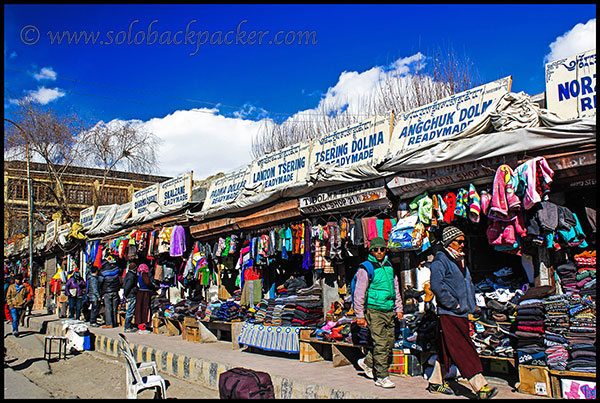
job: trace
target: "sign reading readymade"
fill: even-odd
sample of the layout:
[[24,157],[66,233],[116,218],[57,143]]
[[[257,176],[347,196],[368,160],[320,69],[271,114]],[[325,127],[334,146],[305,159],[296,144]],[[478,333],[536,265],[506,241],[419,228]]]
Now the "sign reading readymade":
[[159,195],[158,202],[160,206],[170,210],[175,208],[184,206],[186,204],[191,200],[192,192],[192,177],[193,173],[191,171],[159,184]]

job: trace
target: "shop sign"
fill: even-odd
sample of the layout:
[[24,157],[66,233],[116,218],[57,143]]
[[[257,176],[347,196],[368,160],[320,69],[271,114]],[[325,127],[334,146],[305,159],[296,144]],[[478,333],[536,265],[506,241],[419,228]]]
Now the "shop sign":
[[548,63],[545,67],[546,91],[546,99],[547,109],[555,113],[563,119],[572,119],[596,116],[596,50],[594,49],[573,56]]
[[12,242],[5,247],[6,255],[9,256],[13,254],[14,254],[15,248],[15,242]]
[[128,202],[126,203],[118,206],[115,214],[112,220],[113,225],[114,224],[121,224],[131,216],[133,203],[132,202]]
[[378,200],[385,199],[387,196],[383,180],[376,180],[340,189],[322,192],[306,197],[299,198],[299,208],[302,213],[316,213],[350,207]]
[[269,191],[287,187],[293,184],[306,181],[309,165],[310,152],[311,146],[311,142],[304,142],[289,146],[280,150],[273,152],[254,160],[250,167],[250,175],[249,180],[246,184],[246,188],[262,191]]
[[140,190],[133,193],[132,200],[133,205],[132,216],[134,218],[144,215],[148,214],[148,205],[152,202],[158,203],[159,193],[159,184],[156,184]]
[[591,151],[571,156],[567,156],[549,159],[548,162],[550,167],[554,170],[561,170],[565,169],[581,167],[596,164],[596,151]]
[[161,207],[169,210],[181,207],[191,201],[192,193],[192,180],[193,172],[191,171],[166,181],[159,184],[159,193],[158,202]]
[[83,229],[88,229],[91,227],[94,220],[94,206],[91,206],[82,210],[80,213],[80,222],[83,226]]
[[97,208],[92,227],[96,227],[104,218],[108,213],[115,205],[103,205],[105,206],[100,206]]
[[595,187],[597,183],[596,178],[589,178],[583,180],[572,182],[569,183],[569,187]]
[[360,165],[375,165],[385,158],[388,150],[391,124],[391,117],[374,117],[332,132],[312,141],[312,147],[310,163],[311,167],[332,164],[342,167],[350,167]]
[[512,78],[510,76],[448,97],[418,108],[406,113],[399,113],[395,121],[390,147],[391,156],[399,156],[407,150],[412,150],[442,140],[446,140],[457,136],[470,126],[473,122],[486,113],[487,109],[510,91]]
[[58,225],[58,221],[56,220],[51,221],[53,222],[48,223],[46,227],[45,242],[47,244],[53,240],[55,239],[57,233]]
[[245,169],[233,172],[211,182],[207,196],[202,208],[203,211],[220,206],[233,201],[239,193],[246,185],[249,179],[249,167],[245,168]]

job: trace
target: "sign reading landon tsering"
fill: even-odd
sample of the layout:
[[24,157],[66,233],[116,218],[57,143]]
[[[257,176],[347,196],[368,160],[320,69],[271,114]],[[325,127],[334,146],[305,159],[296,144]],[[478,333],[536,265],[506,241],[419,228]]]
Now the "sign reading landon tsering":
[[313,140],[312,145],[311,158],[310,162],[311,166],[318,164],[335,164],[341,167],[348,167],[363,164],[376,165],[379,160],[384,158],[388,150],[391,121],[389,117],[376,117],[354,124],[353,124]]
[[310,142],[306,142],[296,144],[268,154],[253,161],[250,170],[250,180],[247,184],[247,187],[252,188],[262,185],[262,191],[269,191],[288,186],[293,183],[306,181],[311,146]]
[[405,113],[399,114],[394,127],[390,148],[392,155],[402,153],[406,150],[416,148],[432,142],[450,138],[459,134],[472,124],[476,118],[484,114],[489,107],[510,91],[511,83],[511,76],[456,94]]
[[132,215],[133,218],[143,215],[147,214],[147,207],[149,203],[154,202],[158,203],[159,191],[159,184],[156,184],[140,190],[134,193],[132,197],[133,206]]
[[249,172],[249,168],[245,168],[245,169],[233,172],[226,175],[211,182],[206,199],[203,204],[202,211],[217,207],[233,201],[245,186],[248,180]]
[[564,119],[571,119],[596,116],[596,51],[595,49],[546,64],[546,99],[548,109]]
[[299,198],[299,208],[302,213],[312,214],[332,210],[348,208],[366,203],[373,202],[377,200],[387,200],[385,185],[384,180],[375,180],[340,189],[322,192],[306,197]]

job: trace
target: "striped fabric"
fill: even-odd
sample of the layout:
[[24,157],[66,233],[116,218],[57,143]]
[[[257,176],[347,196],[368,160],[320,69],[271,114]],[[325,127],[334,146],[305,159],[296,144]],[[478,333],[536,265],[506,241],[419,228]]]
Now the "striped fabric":
[[299,333],[302,327],[286,326],[269,326],[257,324],[253,324],[246,322],[242,329],[238,340],[240,345],[245,345],[257,347],[269,351],[279,351],[291,353],[299,353]]

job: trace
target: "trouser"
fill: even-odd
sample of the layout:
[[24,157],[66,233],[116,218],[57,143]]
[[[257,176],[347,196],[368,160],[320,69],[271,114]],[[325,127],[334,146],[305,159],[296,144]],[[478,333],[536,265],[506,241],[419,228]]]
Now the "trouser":
[[374,369],[374,374],[376,379],[388,377],[389,373],[388,371],[391,360],[391,355],[395,339],[395,331],[394,312],[384,312],[373,309],[367,309],[365,316],[371,335],[373,342],[373,348],[369,349],[364,361],[367,366]]
[[11,307],[10,309],[12,321],[12,331],[14,332],[18,332],[18,328],[20,316],[21,314],[22,308],[13,308]]
[[76,320],[79,320],[81,315],[81,310],[83,299],[83,297],[69,297],[68,301],[69,303],[69,317]]
[[23,307],[20,316],[20,324],[21,326],[25,326],[25,318],[26,314],[32,315],[31,314],[32,307],[33,305],[33,301],[27,301],[25,305]]
[[119,297],[118,292],[109,292],[104,294],[105,312],[105,320],[106,324],[113,327],[117,327],[117,314],[119,303]]
[[[468,379],[470,385],[475,392],[479,391],[482,387],[488,384],[488,383],[484,376],[480,372]],[[436,359],[434,367],[433,372],[429,380],[429,383],[434,384],[442,384],[443,382],[441,366],[440,362]]]
[[133,328],[132,323],[131,324],[135,312],[136,298],[137,297],[133,297],[131,298],[127,298],[126,300],[127,304],[125,320],[124,329],[126,329]]
[[89,301],[90,303],[90,324],[96,324],[97,319],[99,310],[99,307],[100,301],[96,299],[94,299]]

